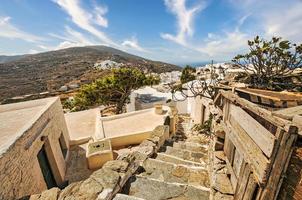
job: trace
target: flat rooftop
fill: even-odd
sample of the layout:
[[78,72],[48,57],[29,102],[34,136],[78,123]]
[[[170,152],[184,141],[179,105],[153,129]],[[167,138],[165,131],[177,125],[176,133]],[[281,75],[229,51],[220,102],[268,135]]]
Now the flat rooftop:
[[70,137],[70,144],[81,144],[87,142],[92,138],[97,139],[111,138],[139,133],[148,132],[153,130],[159,125],[163,125],[169,108],[165,106],[163,107],[164,113],[161,115],[155,114],[154,108],[131,112],[112,116],[106,117],[100,117],[100,109],[97,108],[78,112],[69,113],[65,114],[65,117]]
[[77,112],[73,112],[65,114],[65,118],[67,125],[68,130],[70,137],[70,142],[71,144],[80,142],[81,141],[85,142],[94,137],[96,132],[97,132],[97,122],[100,118],[100,109],[96,108],[97,109],[91,109]]
[[[105,138],[108,138],[121,136],[133,134],[137,133],[141,133],[151,131],[156,127],[159,125],[163,125],[166,116],[168,116],[164,113],[161,115],[155,114],[154,108],[150,108],[152,109],[147,109],[139,111],[136,111],[115,116],[101,118],[102,125],[103,127],[103,131]],[[163,112],[167,113],[167,110]]]
[[17,103],[10,104],[0,105],[0,156],[7,151],[7,150],[18,138],[22,136],[24,132],[28,130],[39,118],[47,109],[51,105],[59,98],[57,97],[48,98]]

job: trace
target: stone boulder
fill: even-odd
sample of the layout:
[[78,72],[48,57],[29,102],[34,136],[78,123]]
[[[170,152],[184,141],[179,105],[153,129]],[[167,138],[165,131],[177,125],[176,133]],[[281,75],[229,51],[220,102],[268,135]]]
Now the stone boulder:
[[52,188],[49,190],[44,191],[40,194],[32,195],[29,200],[57,200],[59,196],[60,190],[59,188]]

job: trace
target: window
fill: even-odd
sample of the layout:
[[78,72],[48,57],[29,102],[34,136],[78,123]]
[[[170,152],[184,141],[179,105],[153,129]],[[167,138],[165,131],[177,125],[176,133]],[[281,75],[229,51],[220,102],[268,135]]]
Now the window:
[[67,148],[64,137],[63,133],[61,133],[59,140],[60,147],[64,158],[66,158],[68,148],[67,150]]

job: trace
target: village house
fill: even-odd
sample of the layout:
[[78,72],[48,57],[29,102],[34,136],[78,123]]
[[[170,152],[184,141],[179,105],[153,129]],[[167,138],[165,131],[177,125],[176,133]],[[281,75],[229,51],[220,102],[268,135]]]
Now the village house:
[[66,162],[69,152],[69,136],[61,104],[58,97],[49,98],[19,103],[3,105],[0,105],[0,167],[0,199],[16,199],[28,195],[40,192],[48,188],[57,187],[62,187],[66,184],[65,180]]

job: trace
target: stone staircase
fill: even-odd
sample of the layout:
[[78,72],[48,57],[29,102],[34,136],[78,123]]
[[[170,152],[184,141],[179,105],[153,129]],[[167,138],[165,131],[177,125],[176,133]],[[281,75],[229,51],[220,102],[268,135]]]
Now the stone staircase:
[[209,139],[202,135],[194,135],[191,131],[191,124],[189,118],[180,116],[179,122],[177,125],[177,132],[172,138],[168,139],[153,158],[149,158],[142,163],[136,174],[131,177],[122,189],[120,193],[115,196],[114,200],[162,200],[166,199],[183,200],[201,200],[210,198],[210,187],[208,171],[208,147]]

